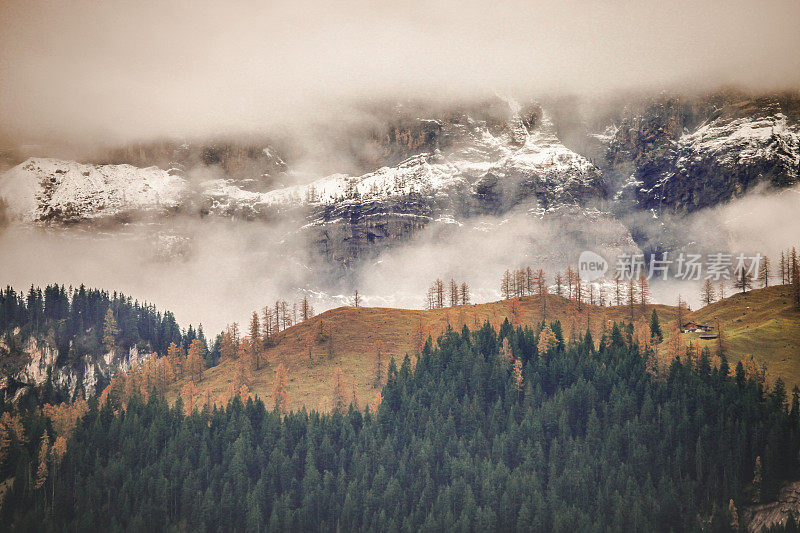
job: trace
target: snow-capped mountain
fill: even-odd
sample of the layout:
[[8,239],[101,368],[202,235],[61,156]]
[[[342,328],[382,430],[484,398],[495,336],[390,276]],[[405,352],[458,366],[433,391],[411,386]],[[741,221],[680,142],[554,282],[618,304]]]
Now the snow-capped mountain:
[[[273,151],[229,146],[193,151],[183,145],[154,150],[163,168],[122,165],[92,165],[48,159],[30,159],[0,176],[0,191],[7,217],[27,223],[52,224],[110,220],[134,220],[143,213],[154,216],[177,211],[190,216],[215,216],[267,222],[289,220],[292,233],[308,241],[318,253],[336,265],[374,256],[382,249],[410,239],[425,227],[469,224],[470,217],[526,211],[537,217],[555,217],[566,212],[597,214],[576,219],[585,221],[585,232],[595,232],[600,223],[632,211],[693,210],[727,201],[762,183],[783,187],[797,182],[800,174],[800,140],[797,105],[768,99],[753,101],[735,94],[698,100],[658,99],[629,107],[612,119],[581,132],[587,144],[594,143],[590,158],[564,145],[557,126],[539,106],[496,101],[484,109],[425,115],[410,107],[372,139],[384,158],[363,174],[334,174],[314,179],[298,174]],[[225,163],[218,180],[200,181],[183,176],[184,165],[163,164],[170,157],[188,161],[198,157],[210,164]],[[616,222],[611,240],[627,244],[632,233]],[[280,179],[261,180],[258,188],[252,185],[269,163]],[[236,176],[232,169],[243,169],[258,166],[255,177]],[[146,163],[148,151],[131,149],[122,159],[136,156]]]
[[453,141],[446,148],[418,153],[395,165],[385,166],[362,175],[334,174],[306,183],[259,192],[234,179],[216,179],[191,186],[178,169],[138,168],[127,165],[90,165],[47,159],[30,159],[0,177],[0,196],[6,200],[10,217],[28,223],[56,224],[119,218],[123,214],[164,212],[176,209],[186,213],[269,221],[279,217],[291,219],[327,259],[346,263],[372,253],[385,245],[402,241],[430,223],[452,223],[475,215],[500,214],[520,206],[535,210],[538,215],[566,206],[583,207],[603,199],[602,175],[587,159],[566,148],[558,139],[550,119],[537,108],[535,114],[523,117],[516,105],[504,126],[464,117],[456,121],[439,121],[430,129]]
[[0,179],[0,198],[4,199],[8,217],[30,223],[67,223],[111,218],[129,214],[158,213],[177,208],[184,200],[187,190],[186,180],[172,172],[155,167],[139,168],[128,165],[86,165],[71,161],[42,158],[31,158],[5,173]]
[[800,177],[800,127],[794,104],[783,106],[793,111],[793,116],[787,116],[775,102],[769,101],[763,103],[729,97],[721,102],[685,102],[672,100],[657,102],[611,126],[602,134],[595,134],[594,138],[606,145],[604,173],[609,176],[609,184],[621,179],[622,190],[616,191],[619,198],[629,198],[640,207],[651,209],[676,209],[680,211],[691,211],[715,205],[739,196],[758,184],[784,187],[796,183]]

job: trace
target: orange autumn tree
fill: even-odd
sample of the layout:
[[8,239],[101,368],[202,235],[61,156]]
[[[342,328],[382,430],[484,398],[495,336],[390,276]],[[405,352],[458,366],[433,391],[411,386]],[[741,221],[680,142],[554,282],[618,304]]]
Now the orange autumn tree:
[[273,383],[272,394],[277,409],[282,412],[286,413],[289,403],[288,386],[288,382],[286,366],[281,362],[275,370],[275,378]]
[[47,479],[48,475],[49,442],[49,437],[46,429],[42,436],[41,443],[39,450],[35,480],[34,481],[34,488],[39,489],[44,485]]
[[67,440],[71,436],[78,422],[89,410],[88,403],[85,399],[81,398],[76,400],[71,403],[64,402],[60,404],[45,404],[42,409],[43,413],[51,422],[52,427],[56,435],[65,437]]
[[168,347],[167,354],[168,361],[171,365],[175,376],[179,377],[183,377],[185,353],[182,346],[178,345],[173,341]]
[[190,380],[182,387],[181,392],[181,399],[183,400],[185,412],[188,415],[192,413],[195,407],[195,397],[197,390],[194,382]]
[[514,381],[514,387],[517,392],[521,392],[523,389],[522,361],[517,357],[514,361],[512,373]]
[[202,380],[202,374],[205,363],[205,348],[202,342],[198,339],[194,339],[190,345],[187,356],[186,365],[186,369],[190,379],[199,382]]
[[539,337],[537,348],[540,355],[544,355],[554,348],[558,345],[558,341],[550,325],[551,324],[546,324]]
[[382,402],[382,396],[379,390],[376,394],[375,398],[373,400],[370,404],[369,408],[373,413],[377,412]]
[[510,365],[513,359],[513,355],[507,335],[503,340],[501,350],[501,359],[505,365]]
[[2,465],[13,445],[24,446],[28,444],[28,438],[25,434],[24,428],[19,415],[13,415],[6,410],[0,418],[0,465]]

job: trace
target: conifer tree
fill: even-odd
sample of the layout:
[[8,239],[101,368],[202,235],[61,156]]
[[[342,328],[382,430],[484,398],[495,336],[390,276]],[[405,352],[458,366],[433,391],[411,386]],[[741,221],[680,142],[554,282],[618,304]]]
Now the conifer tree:
[[763,256],[760,263],[759,268],[758,276],[761,282],[762,289],[763,288],[769,287],[769,278],[771,273],[770,268],[770,261],[768,256]]
[[541,306],[543,317],[546,318],[547,312],[547,294],[546,279],[544,271],[540,268],[536,273],[534,277],[536,290],[541,300]]
[[575,273],[570,266],[568,266],[566,272],[567,294],[567,298],[571,300],[573,296],[573,288],[575,281]]
[[684,323],[685,312],[686,310],[686,305],[682,298],[680,293],[677,298],[676,315],[676,329],[681,333]]
[[459,302],[459,289],[458,285],[455,280],[451,278],[449,286],[449,299],[451,307],[457,306]]
[[305,321],[314,316],[314,312],[313,308],[306,297],[304,297],[301,303],[300,309],[302,320]]
[[205,347],[200,339],[194,339],[190,345],[187,357],[187,371],[191,379],[197,382],[202,381],[202,374],[205,364]]
[[752,288],[752,276],[742,265],[736,273],[736,286],[741,292],[743,294],[747,292],[747,290]]
[[358,290],[355,290],[352,299],[352,306],[357,308],[360,307],[361,301],[361,299]]
[[260,370],[263,360],[263,340],[261,334],[261,328],[257,312],[253,312],[250,324],[249,335],[248,351],[247,355],[250,359],[250,363],[255,370]]
[[106,312],[103,329],[103,345],[107,352],[110,352],[115,349],[117,337],[119,335],[120,331],[112,309],[110,307]]
[[504,363],[507,365],[511,364],[514,358],[512,352],[509,341],[508,336],[505,336],[503,339],[501,351],[501,357]]
[[796,310],[800,310],[800,266],[797,253],[796,248],[792,248],[790,261],[791,273],[790,280],[791,278],[792,291],[795,307]]
[[706,279],[703,283],[700,293],[701,301],[706,305],[713,303],[715,299],[715,292],[713,284],[710,279]]
[[781,279],[781,284],[784,285],[788,284],[787,277],[787,259],[783,251],[781,251],[780,258],[779,266]]
[[564,281],[561,273],[557,271],[555,278],[556,290],[556,294],[559,296],[563,296],[563,287]]
[[516,392],[520,393],[523,389],[523,383],[522,362],[518,357],[514,360],[512,373],[513,375],[514,385]]
[[469,287],[466,282],[462,282],[460,289],[460,299],[461,305],[468,305],[470,302],[470,298]]
[[183,372],[184,354],[182,346],[173,342],[168,346],[167,353],[167,358],[172,368],[173,372],[179,376],[182,376]]
[[288,380],[286,367],[282,362],[276,367],[272,391],[272,395],[277,409],[283,413],[287,412],[289,404],[288,385]]
[[651,312],[650,329],[650,333],[652,338],[658,343],[663,342],[663,333],[660,324],[659,318],[655,308]]
[[502,299],[506,300],[510,299],[513,293],[513,282],[511,272],[508,270],[506,270],[503,275],[501,282],[501,291]]
[[755,461],[753,482],[752,483],[753,487],[754,499],[755,504],[761,502],[762,487],[763,477],[763,471],[761,457],[757,456]]
[[646,310],[646,305],[650,303],[650,298],[651,296],[648,279],[642,274],[640,274],[638,281],[638,295],[642,313],[644,314]]
[[628,281],[627,288],[627,300],[626,302],[629,309],[629,318],[632,323],[634,319],[634,308],[636,300],[636,282],[632,276]]
[[38,489],[42,488],[47,480],[48,474],[49,441],[49,438],[46,429],[42,436],[38,454],[38,459],[37,463],[36,476],[34,482],[34,488],[38,490]]
[[546,354],[558,345],[558,340],[549,323],[548,322],[540,333],[538,343],[537,345],[538,353],[542,356]]
[[534,293],[534,288],[537,283],[537,277],[529,265],[525,270],[525,292],[529,295]]
[[195,396],[197,392],[196,386],[192,380],[190,380],[182,387],[181,392],[181,398],[183,402],[186,415],[191,414],[195,407]]

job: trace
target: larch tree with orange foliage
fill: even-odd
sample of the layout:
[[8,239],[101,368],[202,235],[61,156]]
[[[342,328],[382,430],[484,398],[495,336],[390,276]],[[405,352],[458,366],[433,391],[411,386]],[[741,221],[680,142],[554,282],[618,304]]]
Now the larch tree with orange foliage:
[[277,409],[281,412],[286,412],[289,405],[288,382],[286,366],[282,363],[280,363],[275,370],[275,376],[272,389],[272,395]]
[[501,348],[501,359],[506,365],[510,365],[513,360],[513,356],[509,341],[507,335],[503,340]]
[[184,405],[185,412],[187,415],[191,414],[195,407],[195,397],[197,390],[194,382],[190,380],[182,387],[181,392],[181,397],[183,401]]
[[549,323],[548,322],[540,334],[537,346],[538,352],[540,355],[544,355],[553,349],[558,345],[558,340]]
[[332,407],[335,412],[344,413],[346,412],[348,404],[348,397],[344,380],[343,373],[340,367],[337,366],[334,375],[334,385],[332,403]]
[[191,380],[198,382],[202,381],[202,375],[205,364],[205,347],[200,339],[194,339],[191,343],[188,352],[186,364],[186,368]]
[[515,390],[518,392],[522,392],[523,388],[522,362],[518,357],[514,361],[512,373],[514,384]]
[[377,412],[382,402],[382,396],[380,391],[378,391],[375,397],[372,402],[371,402],[369,407],[371,412],[375,413],[376,412]]
[[220,351],[223,358],[236,359],[239,354],[239,347],[240,341],[238,333],[238,324],[233,323],[223,332],[221,340]]
[[183,347],[178,345],[173,341],[168,347],[167,352],[167,356],[170,363],[175,374],[179,377],[183,377],[183,365],[185,357]]
[[38,455],[36,474],[34,482],[34,488],[38,490],[43,487],[47,480],[48,474],[49,444],[49,437],[46,429],[42,436],[41,442]]

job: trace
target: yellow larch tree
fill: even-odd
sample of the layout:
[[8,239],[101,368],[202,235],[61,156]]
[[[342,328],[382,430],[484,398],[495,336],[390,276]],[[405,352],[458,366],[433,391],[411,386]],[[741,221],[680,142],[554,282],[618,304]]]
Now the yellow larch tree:
[[186,369],[190,377],[193,381],[200,382],[202,379],[202,375],[205,364],[205,348],[202,341],[198,339],[194,339],[190,345],[187,356],[186,365]]
[[34,488],[38,489],[42,488],[47,480],[48,474],[49,444],[49,437],[47,431],[45,431],[42,436],[41,443],[39,450],[35,480],[34,481]]
[[537,347],[540,356],[546,354],[558,345],[558,341],[550,325],[551,324],[546,324],[539,336]]

